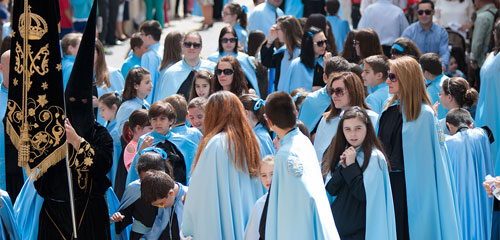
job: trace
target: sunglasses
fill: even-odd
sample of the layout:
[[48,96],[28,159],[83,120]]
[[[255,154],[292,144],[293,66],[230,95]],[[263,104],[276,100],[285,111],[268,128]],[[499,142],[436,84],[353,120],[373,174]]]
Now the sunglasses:
[[187,42],[183,42],[183,46],[187,48],[189,48],[194,47],[192,48],[196,49],[200,48],[202,44],[200,43]]
[[225,75],[231,75],[235,72],[233,71],[235,70],[231,69],[227,68],[229,69],[216,69],[215,72],[216,75],[221,75],[223,73]]
[[235,43],[237,40],[237,38],[222,38],[221,41],[222,43],[226,43],[230,42],[231,43]]
[[433,10],[418,10],[417,13],[419,15],[424,15],[424,13],[427,15],[431,15],[432,11]]
[[334,89],[332,88],[330,88],[328,92],[331,95],[336,95],[338,97],[342,97],[344,94],[345,93],[345,89],[340,87]]
[[318,46],[318,47],[322,47],[323,45],[327,45],[328,41],[326,40],[323,40],[315,42],[312,43]]
[[388,77],[391,82],[397,82],[396,75],[393,73],[388,73]]

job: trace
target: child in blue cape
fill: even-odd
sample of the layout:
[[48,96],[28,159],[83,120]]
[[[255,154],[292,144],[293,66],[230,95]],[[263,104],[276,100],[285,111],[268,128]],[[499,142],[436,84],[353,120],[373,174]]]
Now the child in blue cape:
[[392,193],[389,176],[390,167],[387,162],[381,142],[376,136],[372,122],[364,109],[356,106],[346,110],[340,120],[336,135],[324,157],[323,166],[324,176],[328,173],[332,176],[326,186],[327,192],[336,198],[331,207],[337,228],[342,239],[396,239],[396,231]]
[[[148,112],[148,116],[152,125],[154,130],[151,132],[146,134],[139,139],[137,153],[134,158],[131,165],[131,169],[135,169],[135,167],[143,149],[154,146],[155,147],[163,149],[168,155],[168,160],[171,164],[173,168],[173,174],[174,180],[183,184],[187,184],[189,181],[189,174],[191,171],[191,166],[196,152],[197,144],[183,136],[172,132],[170,129],[176,118],[176,113],[171,104],[161,101],[156,101],[150,108]],[[139,178],[137,171],[128,171],[127,184]]]
[[203,134],[196,128],[190,127],[186,125],[186,119],[188,112],[188,105],[184,96],[179,94],[174,94],[164,99],[165,102],[170,103],[176,112],[176,116],[174,124],[171,127],[171,131],[187,138],[193,142],[197,144],[200,140]]
[[371,88],[372,92],[366,97],[366,102],[375,113],[379,114],[382,112],[385,102],[392,96],[389,92],[389,88],[387,83],[384,82],[387,78],[387,73],[389,70],[388,59],[383,55],[375,55],[365,58],[363,61],[363,66],[362,79],[365,86]]
[[[245,229],[245,233],[244,240],[258,240],[260,236],[259,233],[259,229],[260,221],[265,203],[268,193],[259,198],[256,202],[254,206],[247,225]],[[262,184],[267,191],[269,191],[273,175],[274,161],[274,155],[266,155],[262,160],[259,170],[259,174]]]
[[166,161],[167,154],[163,150],[155,148],[149,148],[144,150],[144,152],[139,160],[137,167],[141,180],[137,180],[128,185],[120,205],[118,212],[114,213],[110,220],[116,223],[116,233],[120,234],[131,222],[130,239],[139,239],[142,237],[148,239],[158,239],[162,234],[166,230],[169,236],[176,237],[167,239],[179,239],[179,219],[182,213],[176,210],[172,212],[172,208],[176,208],[175,204],[183,203],[178,201],[185,194],[185,190],[183,186],[174,182],[164,171],[170,167]]

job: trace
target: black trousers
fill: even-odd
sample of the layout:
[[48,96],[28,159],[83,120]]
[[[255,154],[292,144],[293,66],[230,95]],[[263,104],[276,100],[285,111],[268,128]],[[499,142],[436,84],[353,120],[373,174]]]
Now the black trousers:
[[396,224],[397,240],[405,240],[409,239],[408,216],[407,205],[406,188],[405,177],[404,172],[392,172],[388,175],[390,175],[391,185],[393,197]]

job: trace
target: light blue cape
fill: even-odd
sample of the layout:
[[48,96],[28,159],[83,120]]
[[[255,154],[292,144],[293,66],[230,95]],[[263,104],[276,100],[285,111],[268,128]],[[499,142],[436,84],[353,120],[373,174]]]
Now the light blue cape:
[[[219,133],[210,139],[204,149],[192,174],[188,193],[185,202],[182,226],[182,232],[184,236],[191,236],[195,239],[223,239],[227,240],[236,239],[243,239],[244,231],[251,213],[252,208],[255,202],[264,194],[262,186],[258,178],[252,177],[248,174],[236,169],[233,163],[233,159],[229,152],[229,148],[226,135],[225,133]],[[200,204],[200,199],[203,199],[203,204]]]
[[460,239],[460,230],[457,213],[456,201],[452,187],[452,174],[444,143],[444,136],[440,130],[437,120],[432,109],[429,105],[423,103],[419,117],[415,121],[407,122],[403,108],[402,145],[403,149],[407,199],[409,233],[410,239]]
[[330,101],[330,97],[327,92],[325,87],[324,87],[308,95],[302,104],[299,111],[298,119],[302,121],[306,126],[308,128],[309,132],[313,131],[314,127],[317,125],[321,118],[323,113],[327,110],[331,103]]
[[284,53],[283,57],[281,61],[279,83],[278,81],[277,91],[283,91],[290,92],[288,91],[289,85],[289,81],[287,73],[292,62],[295,58],[299,57],[301,49],[297,47],[293,50],[292,58],[290,60],[290,55],[287,49],[286,50],[286,46],[282,46],[282,47],[276,50],[273,55],[279,54],[280,53]]
[[368,104],[373,111],[379,114],[382,113],[384,105],[387,101],[387,100],[393,96],[389,92],[389,88],[388,84],[384,82],[372,88],[372,93],[367,96],[366,99],[367,104]]
[[253,129],[257,139],[259,143],[261,158],[263,158],[268,155],[274,155],[276,152],[274,145],[268,131],[259,123]]
[[150,72],[151,82],[153,86],[152,91],[151,89],[151,94],[146,97],[146,100],[151,103],[153,103],[155,99],[154,100],[155,93],[158,89],[158,79],[160,78],[159,73],[159,67],[161,63],[162,59],[162,55],[159,54],[160,44],[161,43],[156,43],[150,46],[148,51],[142,55],[141,60],[141,67],[145,68],[146,69]]
[[284,11],[286,15],[291,15],[295,17],[296,18],[302,18],[303,16],[304,3],[300,0],[287,0],[289,1],[285,1],[285,7]]
[[0,82],[0,189],[6,189],[6,185],[5,154],[5,137],[7,136],[4,131],[5,130],[5,126],[3,124],[3,120],[1,120],[5,117],[6,109],[7,111],[8,93],[8,89],[6,89]]
[[318,161],[315,157],[314,149],[309,139],[305,136],[296,127],[280,139],[280,147],[274,159],[274,169],[271,188],[269,194],[268,210],[267,212],[265,236],[266,239],[326,239],[331,240],[340,239],[333,218],[327,198],[320,168]]
[[[431,99],[431,103],[433,104],[437,102],[441,103],[439,97],[439,94],[441,90],[444,80],[449,79],[446,75],[442,74],[438,76],[427,86],[427,92],[429,96]],[[438,116],[437,114],[438,119],[440,119],[445,118],[448,111],[448,110],[444,108],[442,104],[438,105]]]
[[[381,151],[377,149],[373,149],[371,155],[367,168],[363,172],[363,180],[366,198],[366,226],[365,239],[369,240],[371,239],[375,240],[380,239],[397,240],[394,209],[391,186],[387,164],[384,156]],[[356,157],[357,162],[361,167],[364,162],[364,154],[361,150]]]
[[[284,83],[280,82],[282,89],[280,89],[289,93],[295,89],[300,88],[304,88],[311,93],[312,89],[313,83],[314,78],[315,68],[310,69],[304,65],[301,61],[300,57],[294,59],[291,63],[289,67],[288,72],[279,74],[285,74]],[[323,57],[321,56],[315,60],[315,64],[318,63],[323,66]]]
[[481,82],[479,94],[479,99],[477,105],[475,120],[476,126],[480,127],[484,126],[488,126],[491,130],[496,140],[491,146],[492,158],[494,162],[495,170],[497,174],[500,172],[500,107],[500,82],[498,79],[500,75],[500,54],[495,55],[491,54],[485,59],[480,71],[480,76]]
[[123,133],[123,127],[125,123],[129,118],[133,111],[140,109],[144,107],[149,108],[149,103],[144,99],[142,100],[136,97],[137,98],[130,99],[122,103],[116,114],[115,121],[116,119],[117,125],[117,129],[120,135],[124,134]]
[[[0,227],[2,228],[0,233],[2,234],[7,233],[9,236],[11,240],[18,240],[22,239],[17,225],[15,213],[13,209],[12,203],[10,198],[7,192],[0,190],[0,199],[1,203],[0,212]],[[5,225],[5,229],[3,229],[4,227]]]
[[482,184],[485,176],[489,174],[494,176],[493,162],[490,153],[490,143],[487,135],[482,128],[476,128],[459,132],[452,136],[446,136],[446,143],[455,179],[455,190],[457,194],[460,225],[463,226],[462,231],[462,235],[463,239],[479,239],[488,240],[491,236],[493,199],[489,198]]
[[[137,150],[139,149],[143,142],[146,137],[151,136],[153,137],[153,146],[155,146],[159,143],[167,140],[174,144],[181,153],[183,155],[186,167],[186,182],[189,183],[192,163],[193,163],[197,148],[198,145],[185,137],[177,134],[170,131],[164,136],[155,131],[153,131],[142,136],[139,140],[137,146]],[[140,178],[136,169],[137,163],[139,159],[140,154],[137,152],[131,164],[129,172],[128,172],[126,184],[128,184]]]

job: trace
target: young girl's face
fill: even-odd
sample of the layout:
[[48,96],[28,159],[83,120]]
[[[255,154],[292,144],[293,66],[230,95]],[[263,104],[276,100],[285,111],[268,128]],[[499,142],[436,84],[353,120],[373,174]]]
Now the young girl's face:
[[351,146],[356,147],[360,146],[363,142],[366,136],[366,130],[367,132],[366,126],[362,121],[357,118],[350,118],[352,119],[348,119],[344,120],[343,127],[343,132],[345,137],[347,141]]
[[233,52],[234,49],[237,43],[237,38],[233,33],[227,32],[229,33],[225,33],[221,39],[221,43],[222,47],[225,52],[229,53]]
[[192,126],[198,128],[198,129],[202,129],[202,128],[204,117],[205,112],[201,109],[196,107],[194,108],[189,108],[188,111],[188,118]]
[[173,124],[174,120],[173,120],[168,119],[168,117],[161,115],[160,116],[151,118],[150,121],[152,126],[155,131],[162,135],[166,135],[170,129],[170,126]]
[[136,93],[138,98],[143,99],[148,95],[151,94],[151,91],[153,87],[151,80],[151,76],[149,74],[145,74],[147,75],[144,75],[139,85],[135,84],[134,87],[136,89]]
[[210,91],[210,83],[205,79],[201,78],[197,78],[195,81],[195,88],[196,94],[200,97],[208,98]]
[[143,135],[148,133],[152,131],[153,131],[153,129],[152,125],[148,125],[146,126],[136,126],[135,130],[133,131],[134,133],[134,138],[135,136],[139,137],[143,136]]
[[228,7],[224,7],[222,13],[223,22],[225,23],[232,24],[236,22],[237,16],[237,15],[232,13],[230,9]]
[[99,112],[102,118],[106,121],[113,121],[115,118],[117,109],[116,105],[113,105],[112,108],[109,107],[101,101],[98,101]]
[[274,164],[265,162],[261,164],[260,169],[260,176],[262,183],[267,190],[269,190],[271,183],[273,175],[273,172]]
[[450,72],[456,72],[458,68],[458,65],[456,59],[454,57],[450,57],[449,61],[448,70]]

